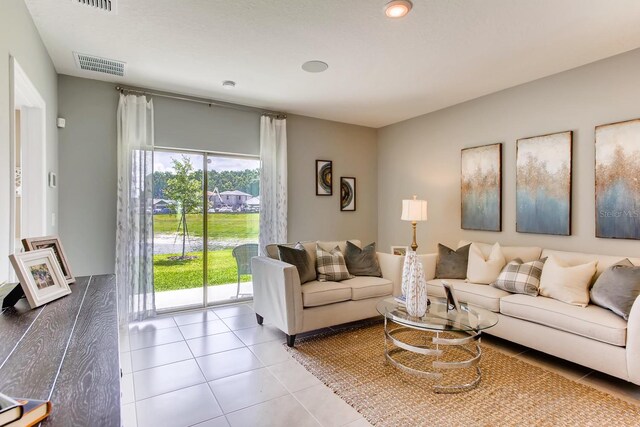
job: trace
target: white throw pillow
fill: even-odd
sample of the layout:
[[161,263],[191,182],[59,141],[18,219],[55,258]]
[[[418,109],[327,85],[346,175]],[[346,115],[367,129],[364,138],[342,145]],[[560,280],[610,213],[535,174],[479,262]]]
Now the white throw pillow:
[[548,297],[574,305],[585,307],[589,304],[589,288],[591,280],[596,272],[597,261],[593,261],[585,264],[570,266],[562,260],[550,255],[544,265],[542,272],[539,291],[542,296]]
[[479,284],[489,284],[495,282],[502,269],[507,262],[498,243],[493,246],[488,259],[485,258],[479,246],[472,242],[469,252],[467,272],[467,281]]

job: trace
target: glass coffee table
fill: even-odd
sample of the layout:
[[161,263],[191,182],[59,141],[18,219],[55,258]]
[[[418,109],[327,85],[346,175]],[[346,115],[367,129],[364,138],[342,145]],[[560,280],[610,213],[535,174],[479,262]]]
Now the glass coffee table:
[[480,338],[482,330],[490,328],[498,322],[498,316],[491,311],[461,303],[459,311],[448,309],[444,299],[430,298],[431,302],[425,315],[421,317],[410,316],[403,305],[391,297],[378,302],[377,311],[384,316],[385,354],[386,360],[398,369],[410,374],[435,380],[434,391],[438,393],[454,393],[470,390],[476,387],[481,379],[480,361],[482,353],[480,345]]

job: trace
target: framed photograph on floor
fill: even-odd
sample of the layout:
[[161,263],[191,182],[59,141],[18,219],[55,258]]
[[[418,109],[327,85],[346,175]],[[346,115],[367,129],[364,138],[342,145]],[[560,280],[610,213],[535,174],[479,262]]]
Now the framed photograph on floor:
[[521,139],[517,140],[516,167],[516,232],[558,235],[571,235],[571,185],[572,163],[572,131],[558,133]]
[[408,246],[391,246],[391,253],[394,255],[406,256],[407,252],[408,252],[409,248]]
[[466,230],[501,231],[502,223],[501,219],[502,175],[501,167],[502,159],[502,143],[461,149],[461,228]]
[[75,282],[75,278],[71,272],[64,249],[58,236],[42,236],[44,237],[26,238],[21,241],[26,252],[41,249],[51,248],[54,252],[67,282],[70,284]]
[[10,260],[29,303],[32,309],[64,296],[70,294],[71,290],[63,274],[53,249],[48,248],[10,255]]
[[640,186],[638,180],[640,173],[640,119],[598,126],[595,130],[595,193],[596,215],[596,237],[605,238],[628,239],[640,239]]
[[333,194],[332,189],[332,161],[326,160],[316,160],[316,195],[321,196],[330,196]]
[[340,186],[340,211],[356,211],[356,177],[341,177]]

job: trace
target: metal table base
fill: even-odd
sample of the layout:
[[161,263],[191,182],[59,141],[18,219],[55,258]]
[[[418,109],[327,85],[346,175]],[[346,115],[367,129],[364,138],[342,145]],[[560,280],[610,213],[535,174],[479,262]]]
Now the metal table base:
[[[448,338],[443,336],[441,331],[427,331],[407,326],[400,326],[389,330],[389,323],[396,324],[385,316],[384,321],[385,345],[385,357],[388,362],[400,370],[409,374],[431,379],[437,381],[433,389],[437,393],[457,393],[474,389],[481,382],[481,372],[479,364],[482,353],[480,342],[481,331],[474,331],[456,332],[463,337]],[[463,384],[443,385],[444,374],[443,370],[474,369],[476,374],[470,382]],[[421,370],[406,365],[398,360],[398,356],[407,352],[413,353],[432,360],[426,360],[432,369]],[[397,336],[406,331],[411,331],[423,333],[426,339],[424,345],[410,344],[402,340]],[[470,358],[460,361],[449,361],[443,360],[445,354],[454,347],[468,354]],[[428,345],[429,338],[432,345]],[[447,330],[448,335],[453,333]]]

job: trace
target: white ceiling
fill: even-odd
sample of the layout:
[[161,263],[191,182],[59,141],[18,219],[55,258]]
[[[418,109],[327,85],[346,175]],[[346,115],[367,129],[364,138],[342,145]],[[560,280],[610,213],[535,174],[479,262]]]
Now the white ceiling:
[[[387,0],[117,0],[117,15],[96,11],[73,0],[25,0],[59,73],[200,96],[377,128],[640,47],[640,0],[414,0],[414,8],[407,17],[395,21],[385,17],[382,9]],[[124,79],[78,70],[72,51],[125,61],[127,65]],[[315,59],[329,63],[329,70],[315,75],[301,70],[302,62]],[[238,82],[234,91],[221,88],[223,79]]]

